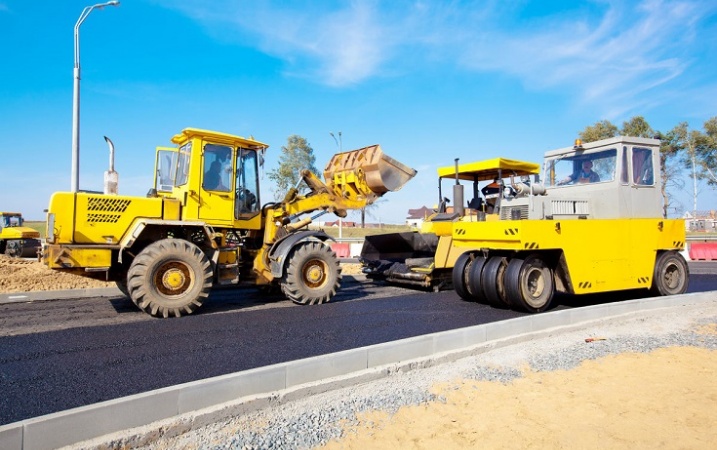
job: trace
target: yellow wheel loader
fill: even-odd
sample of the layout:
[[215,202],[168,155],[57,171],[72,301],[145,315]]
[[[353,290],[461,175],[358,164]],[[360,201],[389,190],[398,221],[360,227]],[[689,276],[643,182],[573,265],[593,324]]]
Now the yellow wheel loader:
[[[358,209],[370,204],[387,192],[399,190],[417,172],[387,155],[376,145],[334,155],[323,171],[325,183],[306,169],[301,174],[309,191],[290,190],[282,201],[261,203],[258,174],[268,145],[250,138],[188,127],[171,139],[176,147],[160,147],[156,149],[154,186],[146,197],[121,196],[106,186],[104,193],[82,192],[60,192],[52,194],[47,216],[47,241],[42,250],[42,260],[49,268],[112,281],[142,310],[156,317],[176,317],[193,313],[203,304],[213,287],[219,285],[278,286],[290,300],[301,305],[327,303],[339,289],[341,277],[338,259],[327,243],[331,238],[322,231],[307,230],[308,223],[327,211],[345,218],[348,209]],[[117,176],[112,169],[113,147],[108,139],[111,148],[110,177],[116,185]]]
[[654,295],[683,294],[688,288],[689,268],[681,253],[685,245],[685,220],[662,218],[662,208],[660,158],[660,140],[630,137],[617,137],[584,144],[579,141],[573,146],[546,152],[544,160],[544,184],[527,185],[514,178],[502,193],[498,221],[454,221],[452,228],[452,249],[460,253],[452,272],[453,285],[457,293],[466,300],[537,313],[549,308],[556,292],[578,295],[636,289]]
[[41,246],[40,233],[32,228],[23,226],[24,220],[21,213],[13,212],[0,212],[0,254],[4,254],[11,257],[37,257]]

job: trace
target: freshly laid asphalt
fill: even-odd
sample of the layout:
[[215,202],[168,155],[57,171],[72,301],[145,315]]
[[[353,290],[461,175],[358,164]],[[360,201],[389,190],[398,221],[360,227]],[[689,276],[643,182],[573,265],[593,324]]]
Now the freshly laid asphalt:
[[[0,400],[0,425],[92,403],[237,371],[440,331],[509,319],[524,314],[463,301],[452,291],[435,293],[399,288],[386,288],[346,276],[341,291],[331,303],[312,307],[296,306],[278,296],[268,298],[256,289],[214,291],[199,313],[176,320],[154,319],[137,310],[130,300],[112,294],[112,290],[68,293],[7,294],[0,296],[0,383],[4,387]],[[691,265],[690,293],[717,290],[717,270]],[[633,291],[629,294],[557,298],[556,310],[636,297]],[[62,301],[36,301],[48,297],[64,297]]]

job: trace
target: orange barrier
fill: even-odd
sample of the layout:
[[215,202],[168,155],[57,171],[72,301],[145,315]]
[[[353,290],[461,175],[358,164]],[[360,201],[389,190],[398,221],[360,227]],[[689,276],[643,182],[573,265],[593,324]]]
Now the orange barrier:
[[337,257],[342,258],[349,258],[350,256],[350,244],[348,243],[331,243],[331,247],[334,252],[336,253]]
[[717,243],[705,242],[693,242],[689,244],[689,255],[691,260],[717,260]]

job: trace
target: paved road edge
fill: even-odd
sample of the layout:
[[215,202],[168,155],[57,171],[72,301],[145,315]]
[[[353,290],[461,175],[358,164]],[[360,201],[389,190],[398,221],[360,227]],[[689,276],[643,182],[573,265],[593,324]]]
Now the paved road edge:
[[431,334],[219,376],[73,409],[0,426],[0,448],[10,450],[50,449],[87,441],[86,445],[104,447],[110,443],[131,447],[150,443],[160,434],[172,436],[236,415],[315,394],[387,377],[392,373],[437,365],[498,348],[542,337],[559,332],[570,331],[619,316],[638,314],[658,309],[691,306],[717,301],[717,291],[634,300],[557,311]]

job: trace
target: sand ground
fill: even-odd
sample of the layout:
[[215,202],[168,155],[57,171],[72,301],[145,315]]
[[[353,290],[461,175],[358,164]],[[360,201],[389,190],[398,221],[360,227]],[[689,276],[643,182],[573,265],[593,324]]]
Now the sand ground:
[[[115,282],[105,282],[72,274],[49,269],[38,261],[26,259],[11,258],[0,254],[0,293],[28,292],[37,291],[114,287]],[[360,273],[360,264],[342,264],[342,274],[349,275]]]
[[[589,361],[572,370],[551,372],[525,372],[525,376],[507,384],[485,381],[464,380],[434,386],[435,393],[442,395],[446,401],[402,408],[390,418],[386,413],[374,412],[361,415],[361,425],[346,429],[345,438],[326,444],[325,449],[464,449],[468,448],[511,449],[712,449],[717,441],[717,353],[712,350],[689,347],[663,348],[650,353],[626,353]],[[704,333],[717,333],[717,325],[713,324]]]

